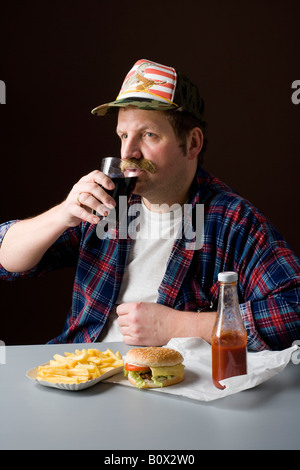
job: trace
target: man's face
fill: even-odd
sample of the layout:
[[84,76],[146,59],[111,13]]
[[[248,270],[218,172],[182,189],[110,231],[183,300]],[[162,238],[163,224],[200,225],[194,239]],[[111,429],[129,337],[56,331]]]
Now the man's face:
[[166,203],[170,205],[176,202],[183,204],[182,198],[186,198],[188,188],[195,172],[195,162],[191,162],[183,152],[176,137],[173,129],[165,113],[158,111],[151,111],[134,108],[120,108],[118,116],[117,133],[121,140],[121,158],[124,160],[131,158],[140,159],[147,159],[155,165],[156,169],[155,173],[151,173],[147,171],[140,171],[135,189],[135,193],[140,195],[152,204],[159,204]]

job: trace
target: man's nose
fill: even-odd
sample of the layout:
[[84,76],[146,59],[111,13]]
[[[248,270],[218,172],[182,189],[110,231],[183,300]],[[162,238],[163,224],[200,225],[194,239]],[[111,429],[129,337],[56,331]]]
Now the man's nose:
[[124,159],[134,158],[138,159],[142,158],[142,154],[138,143],[138,140],[131,138],[132,139],[127,138],[126,140],[122,142],[121,154],[121,158]]

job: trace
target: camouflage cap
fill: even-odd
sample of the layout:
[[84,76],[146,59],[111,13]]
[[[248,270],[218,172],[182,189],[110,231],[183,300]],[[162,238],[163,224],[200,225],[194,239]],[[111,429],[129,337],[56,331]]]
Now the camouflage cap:
[[148,60],[142,59],[136,62],[125,78],[118,96],[116,100],[99,106],[92,110],[92,114],[102,116],[114,112],[119,108],[131,105],[140,109],[151,110],[163,110],[175,109],[188,112],[201,121],[204,105],[203,99],[200,96],[197,86],[191,82],[188,78],[172,67],[167,66]]

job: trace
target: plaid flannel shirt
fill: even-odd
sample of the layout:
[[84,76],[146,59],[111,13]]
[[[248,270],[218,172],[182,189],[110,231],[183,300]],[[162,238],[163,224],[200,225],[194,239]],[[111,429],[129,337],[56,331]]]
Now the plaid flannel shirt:
[[[248,336],[248,349],[256,351],[264,349],[282,349],[290,346],[294,340],[300,339],[300,297],[299,293],[300,261],[287,244],[265,217],[246,200],[235,193],[225,184],[199,167],[191,191],[190,203],[196,208],[196,204],[204,204],[204,235],[202,248],[195,250],[186,249],[185,238],[175,240],[165,273],[158,291],[157,302],[175,309],[197,312],[217,307],[218,293],[218,273],[222,271],[236,271],[238,275],[238,292],[241,312]],[[49,343],[87,343],[96,341],[117,299],[131,246],[131,237],[121,239],[117,236],[102,240],[97,237],[96,226],[87,223],[82,223],[77,227],[66,230],[45,254],[37,267],[23,273],[9,273],[0,264],[0,279],[12,280],[25,276],[38,276],[47,271],[66,266],[77,266],[73,290],[72,305],[65,322],[63,332]],[[11,221],[0,225],[0,243],[9,227],[17,221]],[[133,196],[129,204],[141,201],[139,197]]]

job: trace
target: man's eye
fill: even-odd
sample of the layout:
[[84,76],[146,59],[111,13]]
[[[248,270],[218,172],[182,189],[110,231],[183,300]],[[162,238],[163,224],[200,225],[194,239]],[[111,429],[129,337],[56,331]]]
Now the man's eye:
[[128,135],[126,134],[122,134],[120,137],[122,140],[127,139]]
[[155,134],[151,132],[147,132],[144,134],[148,137],[153,137],[154,135]]

